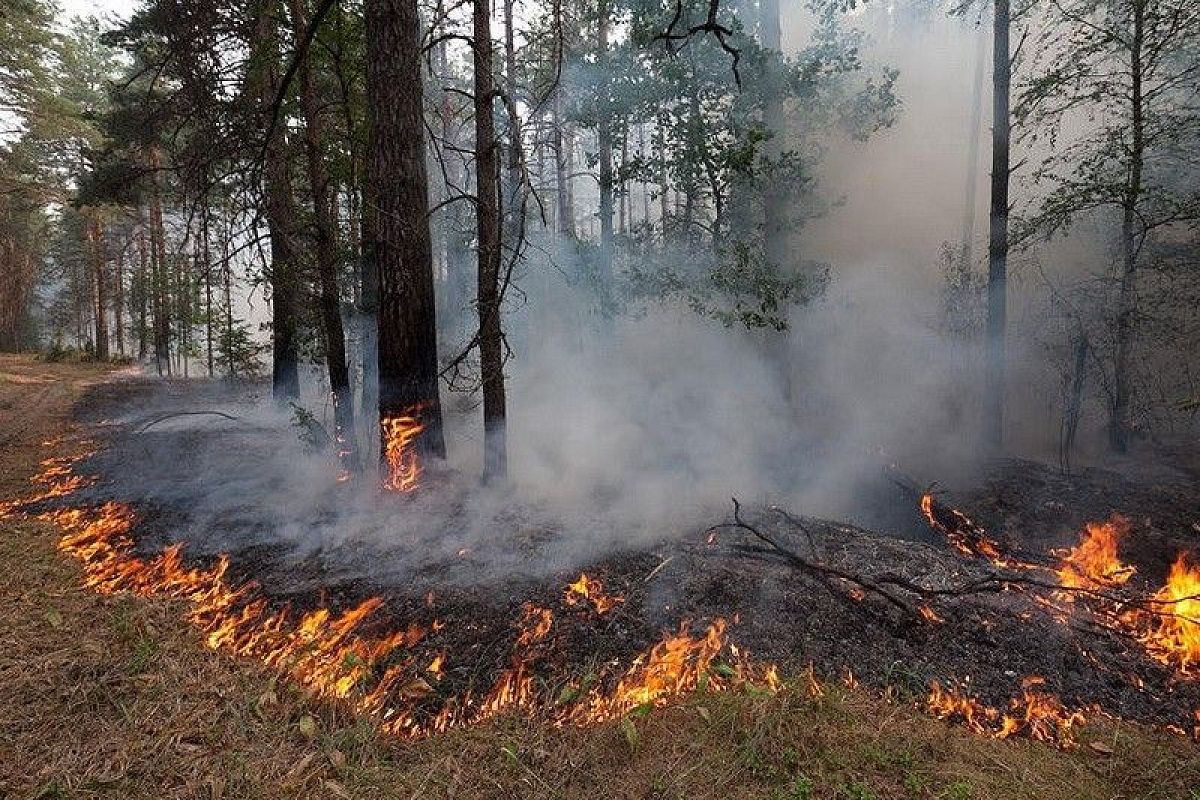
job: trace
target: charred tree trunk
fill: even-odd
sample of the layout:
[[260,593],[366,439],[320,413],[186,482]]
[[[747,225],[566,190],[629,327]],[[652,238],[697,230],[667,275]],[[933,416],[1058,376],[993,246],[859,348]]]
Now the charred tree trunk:
[[365,0],[365,25],[367,33],[367,93],[371,127],[371,141],[368,176],[368,198],[375,201],[375,265],[379,276],[378,343],[379,412],[381,420],[407,414],[417,415],[425,427],[415,442],[420,451],[430,456],[445,457],[440,401],[432,249],[428,215],[428,191],[422,101],[421,51],[420,25],[416,0]]
[[1126,453],[1129,443],[1132,384],[1130,373],[1130,361],[1134,342],[1137,307],[1136,286],[1138,252],[1143,232],[1139,230],[1140,217],[1138,208],[1143,190],[1143,176],[1145,153],[1145,118],[1143,76],[1143,53],[1145,34],[1147,0],[1132,0],[1133,30],[1129,46],[1131,134],[1128,177],[1122,204],[1121,252],[1122,260],[1116,323],[1116,349],[1114,361],[1114,389],[1108,429],[1110,449],[1118,453]]
[[[326,357],[335,416],[335,438],[341,450],[343,466],[352,470],[356,468],[353,392],[350,383],[337,277],[337,225],[331,201],[330,180],[323,153],[323,129],[319,102],[313,80],[310,57],[301,58],[298,75],[304,119],[304,135],[310,191],[312,198],[316,231],[317,271],[320,294],[321,320],[325,335]],[[307,11],[302,0],[289,0],[295,44],[300,50],[307,31]]]
[[1009,0],[995,0],[993,37],[993,113],[988,285],[987,291],[986,351],[987,365],[984,428],[987,442],[996,452],[1003,448],[1006,356],[1007,269],[1011,125],[1009,107],[1010,100],[1011,62],[1009,50],[1010,12]]
[[484,459],[483,480],[487,482],[504,479],[507,469],[505,392],[503,370],[503,344],[500,315],[500,245],[497,143],[494,128],[493,105],[495,94],[493,83],[489,0],[473,0],[473,44],[474,66],[476,193],[478,252],[478,274],[477,301],[479,320],[479,341],[484,423]]

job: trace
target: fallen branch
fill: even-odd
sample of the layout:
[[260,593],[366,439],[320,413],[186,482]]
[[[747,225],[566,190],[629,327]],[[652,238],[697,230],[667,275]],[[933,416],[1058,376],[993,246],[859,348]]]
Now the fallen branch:
[[[734,510],[734,523],[725,523],[709,529],[732,528],[744,530],[750,533],[784,558],[788,563],[817,578],[833,591],[833,578],[856,585],[863,591],[876,595],[900,611],[910,620],[918,622],[923,620],[918,611],[897,596],[865,578],[845,571],[809,560],[781,544],[754,526],[744,521],[741,516],[739,500],[731,498]],[[842,592],[834,592],[835,596],[848,602],[854,602],[853,597],[848,597]]]
[[169,419],[185,416],[196,416],[209,415],[222,417],[226,419],[235,421],[240,418],[221,411],[183,411],[169,414],[156,418],[145,424],[136,432],[141,434],[151,427]]

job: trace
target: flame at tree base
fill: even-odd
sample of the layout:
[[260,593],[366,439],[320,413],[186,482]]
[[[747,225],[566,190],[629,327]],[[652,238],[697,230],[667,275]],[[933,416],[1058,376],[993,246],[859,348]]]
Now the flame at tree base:
[[383,447],[383,458],[386,470],[382,483],[384,489],[408,494],[418,488],[423,469],[416,441],[418,437],[425,429],[425,425],[420,418],[420,407],[415,407],[399,415],[382,418],[380,422]]

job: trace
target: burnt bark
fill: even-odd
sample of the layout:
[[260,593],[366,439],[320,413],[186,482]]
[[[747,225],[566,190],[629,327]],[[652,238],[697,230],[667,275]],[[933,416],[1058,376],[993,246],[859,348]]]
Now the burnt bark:
[[439,389],[432,247],[429,224],[424,125],[422,115],[422,89],[420,33],[417,0],[366,0],[364,8],[367,37],[367,91],[372,141],[368,163],[368,201],[375,200],[375,264],[379,277],[378,344],[379,415],[383,419],[407,413],[417,415],[425,426],[415,445],[426,455],[445,457]]
[[489,482],[504,478],[507,471],[506,426],[506,403],[503,370],[503,336],[501,327],[499,282],[501,253],[498,182],[499,164],[493,114],[493,102],[496,95],[493,83],[489,0],[475,0],[473,7],[473,31],[477,234],[478,242],[477,304],[479,319],[479,343],[484,419],[484,457],[483,480]]

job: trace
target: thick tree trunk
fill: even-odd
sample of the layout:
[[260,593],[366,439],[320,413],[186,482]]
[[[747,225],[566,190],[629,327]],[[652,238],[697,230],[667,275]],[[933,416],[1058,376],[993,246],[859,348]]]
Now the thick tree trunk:
[[371,128],[367,199],[376,202],[374,262],[379,275],[378,348],[379,415],[382,421],[404,415],[417,415],[424,427],[415,444],[425,455],[446,456],[439,399],[436,316],[432,251],[428,214],[428,191],[422,102],[421,45],[417,0],[366,0],[364,8],[367,37],[367,94]]
[[106,258],[103,226],[95,212],[89,212],[87,232],[92,263],[95,307],[95,355],[98,360],[106,362],[109,358],[109,334],[107,320],[108,293],[107,289]]
[[497,177],[498,173],[497,143],[494,129],[493,104],[495,93],[493,85],[489,0],[474,0],[473,8],[475,123],[475,151],[477,199],[478,276],[477,301],[479,320],[479,341],[484,423],[484,458],[483,481],[488,482],[503,479],[507,473],[506,417],[499,288],[501,259]]
[[[320,314],[325,335],[326,357],[335,415],[335,435],[343,465],[348,470],[358,470],[355,441],[353,392],[350,383],[337,277],[337,222],[333,215],[329,176],[323,153],[323,129],[319,103],[312,75],[311,58],[303,58],[300,64],[298,75],[304,119],[304,136],[310,189],[314,211],[318,283],[320,291]],[[307,31],[307,11],[302,0],[289,0],[295,45],[299,50]]]
[[1116,349],[1114,360],[1114,389],[1109,424],[1109,443],[1113,452],[1124,453],[1128,450],[1132,391],[1130,364],[1136,329],[1137,300],[1136,293],[1137,261],[1140,239],[1138,206],[1141,200],[1145,152],[1145,119],[1143,77],[1143,54],[1147,0],[1132,0],[1133,28],[1130,44],[1130,87],[1131,137],[1128,181],[1123,199],[1121,240],[1122,262],[1115,335]]
[[1011,72],[1009,48],[1010,13],[1008,0],[995,0],[993,38],[993,113],[988,285],[987,290],[986,350],[987,368],[984,411],[984,430],[987,443],[996,451],[1003,449],[1006,354],[1007,270],[1011,124],[1009,111]]

